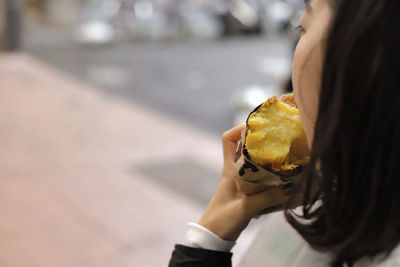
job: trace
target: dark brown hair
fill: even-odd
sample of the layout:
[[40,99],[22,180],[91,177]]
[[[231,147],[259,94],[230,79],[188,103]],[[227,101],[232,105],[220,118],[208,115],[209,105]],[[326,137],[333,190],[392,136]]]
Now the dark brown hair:
[[286,209],[285,214],[288,221],[313,248],[333,253],[332,266],[352,265],[361,258],[373,258],[377,256],[388,256],[400,241],[400,2],[396,0],[346,0],[334,2],[335,15],[331,25],[327,42],[317,118],[310,163],[304,171],[301,187],[305,192],[302,215]]

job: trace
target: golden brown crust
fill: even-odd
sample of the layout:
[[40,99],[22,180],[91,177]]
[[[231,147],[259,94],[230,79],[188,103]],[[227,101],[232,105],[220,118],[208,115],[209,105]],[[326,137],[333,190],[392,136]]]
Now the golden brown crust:
[[272,172],[277,174],[281,176],[291,176],[296,175],[302,170],[302,166],[301,165],[297,165],[295,168],[284,170],[285,169],[281,169],[278,171],[271,170]]
[[281,96],[279,100],[282,102],[283,102],[293,107],[298,108],[298,107],[295,100],[293,93],[289,93],[291,94],[286,94]]

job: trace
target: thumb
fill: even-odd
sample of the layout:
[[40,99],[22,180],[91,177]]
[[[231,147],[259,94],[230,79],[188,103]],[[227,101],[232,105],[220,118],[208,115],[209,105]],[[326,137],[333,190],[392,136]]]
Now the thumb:
[[246,128],[245,124],[240,124],[225,132],[222,136],[223,153],[224,157],[224,163],[232,163],[234,159],[235,154],[237,147],[237,142],[241,139],[241,135],[242,131]]

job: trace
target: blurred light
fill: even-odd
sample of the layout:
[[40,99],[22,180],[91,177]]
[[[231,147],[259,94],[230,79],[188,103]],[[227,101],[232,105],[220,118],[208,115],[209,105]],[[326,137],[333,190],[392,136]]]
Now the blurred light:
[[273,94],[272,90],[256,85],[252,85],[245,88],[241,91],[236,92],[233,97],[232,103],[234,108],[237,109],[253,109],[270,97],[274,95]]
[[136,17],[140,19],[147,19],[151,17],[153,15],[154,11],[153,4],[149,1],[137,1],[135,4],[134,8]]
[[232,104],[234,111],[234,125],[240,124],[245,122],[250,112],[259,105],[268,99],[268,98],[278,94],[279,90],[275,88],[267,88],[256,85],[252,85],[247,87],[240,91],[235,92],[232,98]]
[[234,3],[234,7],[231,12],[234,17],[244,25],[248,27],[250,27],[255,26],[258,22],[258,16],[257,11],[253,8],[247,3],[242,0],[236,0]]
[[79,27],[75,33],[74,37],[77,42],[85,44],[103,44],[112,42],[115,36],[115,33],[113,27],[107,23],[102,21],[93,21],[84,24]]
[[223,26],[220,20],[211,12],[194,4],[189,1],[181,2],[178,6],[178,12],[181,19],[182,27],[182,32],[192,37],[202,39],[213,39],[217,38],[221,36],[223,31]]
[[289,4],[285,2],[281,1],[275,1],[269,6],[268,11],[270,18],[274,21],[279,23],[287,21],[290,21],[290,19],[293,13],[293,7]]

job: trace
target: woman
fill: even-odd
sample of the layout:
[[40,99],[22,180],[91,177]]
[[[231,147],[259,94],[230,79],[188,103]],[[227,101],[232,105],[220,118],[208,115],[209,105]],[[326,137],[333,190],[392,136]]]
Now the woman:
[[[400,116],[400,91],[399,87],[400,53],[400,1],[393,0],[309,0],[301,21],[302,35],[295,50],[292,73],[294,95],[299,108],[311,154],[311,161],[303,173],[301,186],[293,190],[303,190],[305,195],[302,215],[285,209],[286,219],[310,246],[329,255],[331,266],[374,266],[384,262],[393,262],[388,266],[393,266],[397,257],[392,252],[400,242]],[[235,148],[243,126],[238,126],[223,134],[224,166],[220,182],[212,199],[198,224],[192,224],[186,246],[177,245],[169,266],[230,266],[230,248],[251,219],[266,208],[282,203],[288,203],[288,194],[294,188],[274,188],[253,196],[245,196],[238,192],[233,181],[233,160]],[[310,188],[317,188],[317,193],[311,193]]]

